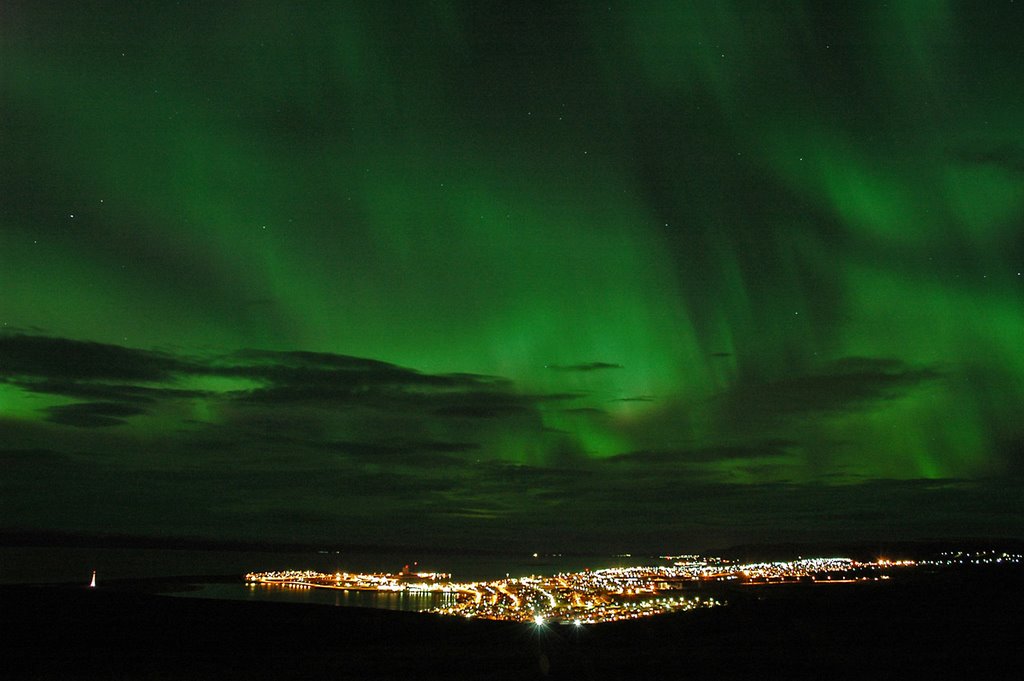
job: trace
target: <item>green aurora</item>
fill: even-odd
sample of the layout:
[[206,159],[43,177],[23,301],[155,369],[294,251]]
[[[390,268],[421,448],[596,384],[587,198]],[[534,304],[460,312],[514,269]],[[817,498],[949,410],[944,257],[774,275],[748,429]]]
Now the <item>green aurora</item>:
[[509,545],[656,547],[768,538],[988,536],[1021,535],[1024,460],[1024,87],[1024,6],[1012,3],[653,2],[639,3],[121,3],[5,3],[0,10],[0,326],[0,513],[9,528],[271,539]]

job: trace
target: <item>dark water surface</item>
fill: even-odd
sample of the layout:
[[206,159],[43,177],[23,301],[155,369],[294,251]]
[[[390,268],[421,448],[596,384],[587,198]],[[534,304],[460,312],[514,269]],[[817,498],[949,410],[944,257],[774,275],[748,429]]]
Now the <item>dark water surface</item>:
[[169,592],[173,596],[253,601],[267,601],[385,609],[416,612],[453,603],[455,595],[439,593],[407,592],[346,591],[337,589],[303,588],[262,584],[202,583],[189,590]]
[[94,569],[100,585],[110,580],[145,579],[199,575],[238,575],[239,579],[248,572],[300,569],[309,569],[324,572],[399,572],[406,563],[418,570],[452,573],[454,581],[473,581],[546,574],[617,566],[665,563],[656,558],[593,556],[472,555],[434,554],[423,552],[319,552],[297,553],[193,550],[39,547],[0,547],[0,584],[35,583],[88,583]]

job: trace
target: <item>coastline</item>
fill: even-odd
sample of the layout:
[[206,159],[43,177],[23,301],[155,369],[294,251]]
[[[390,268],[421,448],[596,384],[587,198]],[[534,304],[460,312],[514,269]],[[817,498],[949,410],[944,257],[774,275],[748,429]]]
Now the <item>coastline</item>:
[[168,679],[415,678],[419,679],[652,678],[667,674],[713,678],[878,678],[989,674],[994,679],[1005,662],[1020,663],[1019,632],[1024,625],[1024,599],[1019,570],[1003,570],[972,581],[914,582],[867,589],[773,589],[718,609],[587,627],[581,630],[373,609],[175,597],[131,589],[130,583],[98,587],[0,585],[0,609],[10,632],[2,643],[6,679]]

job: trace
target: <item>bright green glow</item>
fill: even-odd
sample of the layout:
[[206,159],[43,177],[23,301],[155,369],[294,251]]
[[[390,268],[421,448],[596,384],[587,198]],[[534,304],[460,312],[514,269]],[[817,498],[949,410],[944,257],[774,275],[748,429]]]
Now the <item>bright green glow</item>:
[[67,401],[44,396],[28,393],[16,387],[0,384],[0,411],[6,418],[21,419],[32,419],[36,417],[37,410]]
[[[427,374],[472,373],[505,378],[528,408],[461,420],[335,404],[271,407],[249,421],[225,405],[261,380],[210,375],[180,375],[145,385],[197,391],[104,432],[105,441],[155,442],[179,430],[207,444],[218,426],[271,436],[281,421],[301,421],[329,446],[380,439],[470,444],[454,458],[546,466],[605,464],[632,452],[676,453],[682,479],[742,484],[984,476],[1012,469],[1024,383],[1021,222],[1024,216],[1022,79],[1013,18],[946,2],[897,2],[826,12],[813,3],[787,2],[785,12],[737,2],[682,3],[665,0],[634,8],[574,8],[533,20],[509,9],[502,17],[456,2],[395,12],[375,7],[306,7],[283,14],[276,3],[251,3],[244,18],[216,5],[163,12],[69,10],[62,30],[40,9],[13,9],[0,70],[5,126],[0,137],[0,322],[5,328],[204,358],[228,356],[240,348],[314,351],[377,359]],[[39,429],[68,398],[38,396],[0,382],[3,417]],[[851,378],[842,367],[849,357],[875,361]],[[266,451],[285,460],[290,445],[274,442]]]
[[989,167],[976,167],[972,168],[954,167],[948,169],[945,180],[945,192],[948,197],[949,208],[966,231],[982,245],[998,247],[1008,238],[1012,238],[1019,226],[1017,221],[1024,207],[1024,187],[1018,179],[997,168]]

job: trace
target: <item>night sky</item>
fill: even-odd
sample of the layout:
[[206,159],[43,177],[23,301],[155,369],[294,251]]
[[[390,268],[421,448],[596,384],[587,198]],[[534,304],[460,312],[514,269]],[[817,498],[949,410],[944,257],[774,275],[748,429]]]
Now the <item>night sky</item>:
[[759,540],[896,539],[1024,535],[1024,3],[1018,2],[491,2],[25,2],[0,5],[0,528],[232,539],[536,549],[671,549]]

